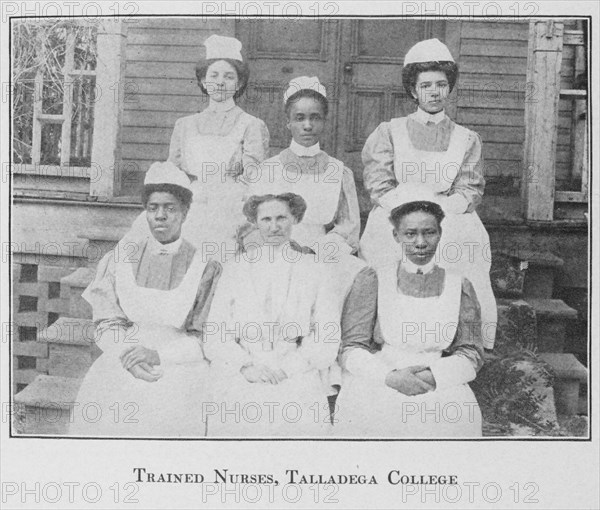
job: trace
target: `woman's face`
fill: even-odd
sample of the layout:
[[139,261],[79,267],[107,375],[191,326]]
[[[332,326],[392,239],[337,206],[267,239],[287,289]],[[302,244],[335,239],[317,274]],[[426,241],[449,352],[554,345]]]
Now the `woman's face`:
[[261,203],[257,209],[257,226],[264,243],[271,245],[278,246],[287,242],[291,239],[292,229],[297,222],[291,212],[287,203],[279,200],[269,200],[271,201]]
[[219,60],[210,65],[207,70],[206,75],[201,81],[211,100],[219,102],[222,102],[234,96],[239,87],[237,70],[231,64],[223,60]]
[[413,96],[418,102],[419,107],[427,113],[435,114],[441,111],[445,108],[447,98],[450,91],[449,83],[446,74],[441,71],[427,71],[419,73],[413,90]]
[[432,214],[422,211],[416,211],[403,216],[393,232],[396,242],[401,243],[403,256],[415,264],[420,265],[425,265],[432,259],[435,254],[441,235],[441,229],[438,224],[436,218]]
[[163,244],[169,243],[178,240],[181,234],[181,228],[187,214],[187,210],[183,206],[177,197],[168,192],[153,192],[149,198],[146,207],[146,215],[149,227],[152,234],[156,240]]
[[287,126],[290,131],[295,142],[304,147],[309,147],[318,143],[325,126],[325,118],[323,106],[319,101],[308,97],[302,97],[293,102],[289,111],[289,116]]

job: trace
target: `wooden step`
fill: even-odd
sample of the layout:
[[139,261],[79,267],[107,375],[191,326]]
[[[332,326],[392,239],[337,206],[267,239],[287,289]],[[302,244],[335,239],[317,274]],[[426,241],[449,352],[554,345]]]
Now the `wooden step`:
[[61,317],[53,324],[44,329],[38,336],[38,342],[48,343],[48,355],[47,370],[49,375],[65,377],[83,377],[93,362],[101,353],[95,342],[95,327],[92,321],[85,319],[66,317]]
[[96,272],[96,267],[80,268],[67,276],[60,279],[61,289],[61,297],[69,300],[69,315],[72,317],[79,317],[88,319],[92,319],[92,309],[88,302],[82,296],[83,292],[94,279]]
[[573,415],[578,414],[580,405],[580,388],[582,384],[587,385],[588,372],[586,368],[579,362],[573,354],[553,353],[539,353],[539,358],[549,364],[555,373],[556,379],[554,386],[555,402],[558,413],[564,415]]
[[548,299],[553,296],[557,269],[564,265],[564,260],[547,250],[538,250],[516,246],[514,249],[499,250],[494,253],[499,259],[506,258],[514,263],[504,263],[504,268],[500,262],[493,265],[502,268],[499,274],[503,277],[497,281],[507,286],[512,285],[512,290],[520,290],[525,297]]
[[546,352],[561,353],[564,351],[567,326],[568,322],[576,320],[578,316],[577,311],[565,304],[563,300],[555,299],[526,298],[526,301],[532,306],[536,313],[538,336],[538,352]]
[[39,435],[63,435],[67,433],[68,425],[72,418],[72,414],[78,391],[82,379],[44,375],[38,375],[32,383],[14,397],[16,415],[15,427],[19,433]]

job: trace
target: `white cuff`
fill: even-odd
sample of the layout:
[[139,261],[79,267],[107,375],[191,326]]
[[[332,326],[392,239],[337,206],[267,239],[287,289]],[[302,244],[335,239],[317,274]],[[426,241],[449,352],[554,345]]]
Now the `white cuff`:
[[458,193],[455,193],[451,195],[446,197],[441,197],[440,204],[445,212],[451,214],[462,214],[466,212],[469,205],[469,203],[465,197]]
[[385,386],[385,380],[390,370],[385,364],[363,348],[357,347],[348,351],[345,355],[345,367],[349,372],[358,377],[364,378],[374,383],[379,386]]
[[385,209],[386,213],[389,214],[396,204],[397,200],[397,196],[398,192],[396,187],[384,194],[378,198],[378,202],[381,207]]
[[184,363],[192,363],[203,359],[202,349],[199,338],[193,335],[184,335],[186,336],[169,343],[158,350],[161,365]]
[[463,356],[457,355],[452,355],[437,360],[429,366],[436,383],[436,390],[441,390],[467,383],[475,379],[476,372],[470,360]]

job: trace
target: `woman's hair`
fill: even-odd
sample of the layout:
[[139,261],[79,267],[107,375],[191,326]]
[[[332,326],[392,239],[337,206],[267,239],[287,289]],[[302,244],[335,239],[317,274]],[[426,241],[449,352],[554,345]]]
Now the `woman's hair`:
[[198,84],[202,92],[208,95],[208,93],[201,80],[205,79],[209,67],[214,63],[222,60],[233,66],[236,71],[238,79],[238,89],[234,95],[234,99],[237,99],[242,96],[246,89],[249,80],[250,72],[248,64],[244,62],[232,59],[224,58],[220,59],[212,59],[200,61],[196,64],[195,71]]
[[403,85],[410,98],[414,98],[413,94],[419,74],[423,72],[438,71],[445,73],[449,84],[450,93],[453,90],[457,80],[459,71],[456,63],[449,61],[430,61],[432,62],[415,63],[407,64],[402,70],[402,79]]
[[313,99],[317,101],[322,105],[324,116],[327,117],[328,113],[328,100],[324,96],[317,92],[311,89],[302,89],[290,96],[285,103],[284,109],[286,117],[290,118],[289,117],[289,113],[294,102],[298,101],[302,98],[308,98]]
[[177,185],[165,183],[166,184],[152,184],[144,185],[142,193],[142,203],[144,208],[146,208],[151,195],[156,192],[166,192],[172,194],[180,203],[185,210],[188,210],[191,204],[193,195],[192,191]]
[[249,222],[256,223],[257,219],[257,211],[259,206],[264,203],[275,200],[286,203],[293,217],[299,222],[301,222],[304,216],[307,206],[306,201],[299,195],[289,192],[276,195],[272,194],[261,195],[259,196],[255,195],[248,198],[243,207],[243,212]]
[[395,208],[391,212],[389,218],[394,228],[397,228],[402,219],[411,213],[420,211],[433,215],[439,227],[441,227],[441,223],[445,216],[443,211],[440,205],[433,202],[425,201],[415,201],[413,202],[409,202]]

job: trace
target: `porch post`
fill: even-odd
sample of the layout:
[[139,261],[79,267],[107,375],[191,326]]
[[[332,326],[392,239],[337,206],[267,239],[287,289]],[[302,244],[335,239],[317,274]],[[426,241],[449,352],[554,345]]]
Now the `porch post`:
[[123,80],[125,73],[126,24],[118,20],[106,19],[99,24],[97,39],[97,59],[96,88],[97,94],[94,112],[94,121],[92,155],[92,167],[90,173],[90,195],[96,197],[100,200],[107,200],[113,197],[116,187],[117,171],[121,159],[120,134],[122,119]]
[[555,169],[558,123],[558,109],[560,89],[560,74],[562,59],[563,35],[563,23],[552,20],[535,20],[530,23],[527,72],[527,95],[525,99],[525,125],[526,129],[523,160],[522,191],[523,213],[527,220],[548,221],[553,220],[555,184]]

